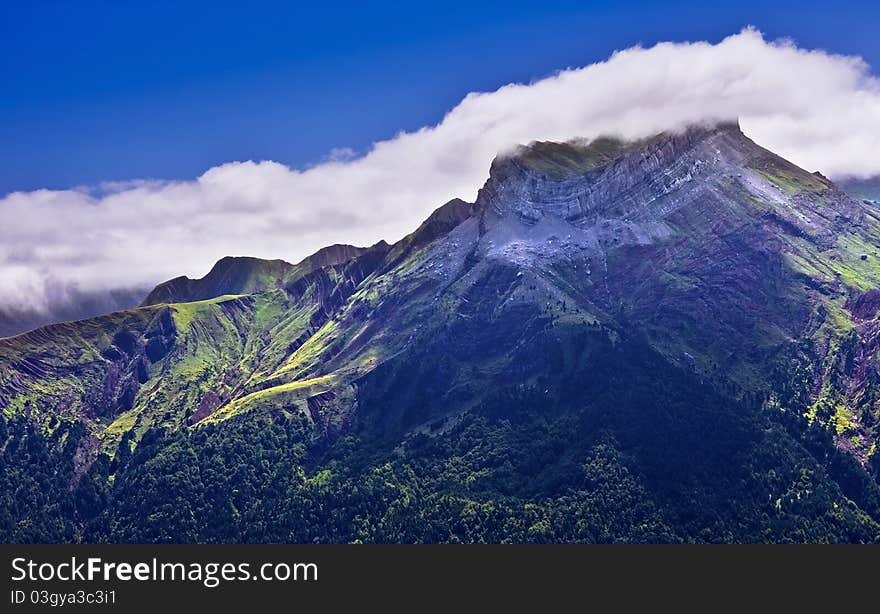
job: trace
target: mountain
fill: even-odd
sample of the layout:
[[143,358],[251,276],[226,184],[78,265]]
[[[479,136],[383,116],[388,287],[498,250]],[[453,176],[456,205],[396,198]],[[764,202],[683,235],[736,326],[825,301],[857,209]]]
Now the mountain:
[[850,178],[844,179],[838,182],[840,187],[854,198],[871,201],[875,203],[880,203],[880,175],[861,179],[857,178]]
[[449,201],[404,240],[363,249],[337,246],[298,265],[251,259],[223,259],[202,281],[179,278],[158,286],[141,307],[82,322],[50,326],[0,342],[0,392],[6,508],[0,526],[8,541],[538,541],[855,542],[880,540],[877,384],[880,295],[880,219],[874,208],[754,143],[733,123],[625,142],[612,139],[530,144],[495,160],[475,202]]

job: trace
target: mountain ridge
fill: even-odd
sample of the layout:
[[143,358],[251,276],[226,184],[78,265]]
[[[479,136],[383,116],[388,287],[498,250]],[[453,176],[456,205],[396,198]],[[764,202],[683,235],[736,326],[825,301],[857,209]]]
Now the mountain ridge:
[[354,258],[367,249],[348,245],[337,244],[322,248],[295,265],[282,260],[267,260],[251,257],[235,257],[229,256],[219,259],[206,276],[195,280],[184,276],[171,279],[156,286],[140,305],[146,306],[164,303],[195,302],[229,294],[248,294],[269,290],[273,287],[279,287],[292,278],[304,275],[318,268],[335,265]]

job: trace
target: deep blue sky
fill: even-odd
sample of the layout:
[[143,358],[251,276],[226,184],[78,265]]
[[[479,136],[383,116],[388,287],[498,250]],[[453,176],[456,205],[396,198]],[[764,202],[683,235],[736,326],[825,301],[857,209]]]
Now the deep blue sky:
[[606,58],[615,49],[662,40],[718,40],[752,23],[772,38],[790,36],[803,46],[863,56],[872,66],[880,66],[879,10],[872,1],[774,1],[694,2],[680,0],[615,2],[443,2],[432,8],[413,3],[325,2],[316,3],[151,1],[59,2],[1,0],[0,15],[0,193],[44,187],[56,188],[134,178],[193,178],[216,163],[246,159],[272,159],[300,167],[320,159],[336,146],[364,150],[373,141],[436,122],[470,90],[491,90],[511,81],[528,81],[565,67],[583,65]]

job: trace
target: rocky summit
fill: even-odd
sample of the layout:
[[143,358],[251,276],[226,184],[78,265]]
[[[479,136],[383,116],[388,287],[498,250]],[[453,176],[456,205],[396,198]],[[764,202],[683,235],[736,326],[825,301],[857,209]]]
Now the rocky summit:
[[0,339],[0,388],[3,495],[0,530],[7,541],[369,541],[426,542],[493,541],[847,542],[880,540],[878,365],[880,329],[880,217],[872,200],[852,197],[823,176],[799,168],[751,141],[735,123],[697,127],[633,142],[611,139],[529,144],[497,158],[474,204],[455,199],[435,211],[416,231],[392,245],[332,246],[297,264],[248,258],[223,258],[203,280],[176,278],[157,287],[138,308]]

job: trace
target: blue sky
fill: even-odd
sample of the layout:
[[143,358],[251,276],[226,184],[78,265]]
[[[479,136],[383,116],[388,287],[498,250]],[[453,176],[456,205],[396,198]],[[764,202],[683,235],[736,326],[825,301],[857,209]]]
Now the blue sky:
[[373,3],[177,2],[53,2],[3,0],[0,16],[0,54],[2,58],[0,111],[0,192],[64,187],[135,178],[187,179],[228,160],[269,159],[300,167],[318,161],[337,146],[363,151],[374,141],[438,122],[467,92],[493,90],[509,81],[527,82],[568,66],[581,66],[606,58],[613,50],[663,40],[718,40],[752,23],[771,39],[789,35],[801,46],[863,56],[873,66],[880,66],[880,37],[875,33],[880,12],[871,2],[683,2],[442,2],[431,8],[411,3]]

